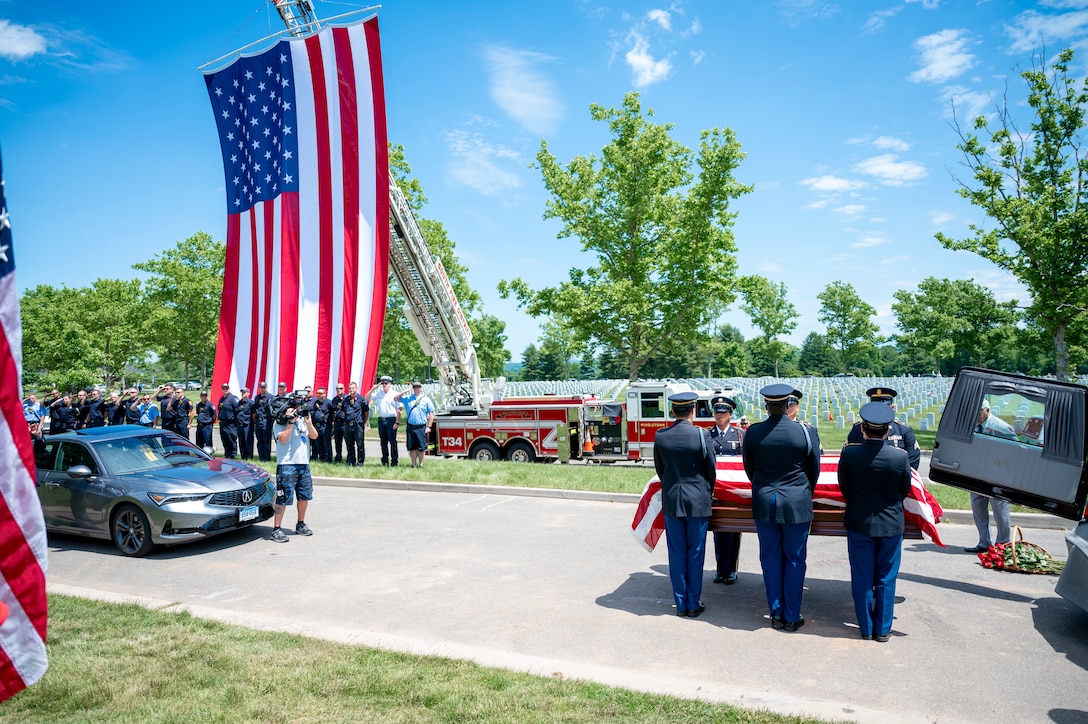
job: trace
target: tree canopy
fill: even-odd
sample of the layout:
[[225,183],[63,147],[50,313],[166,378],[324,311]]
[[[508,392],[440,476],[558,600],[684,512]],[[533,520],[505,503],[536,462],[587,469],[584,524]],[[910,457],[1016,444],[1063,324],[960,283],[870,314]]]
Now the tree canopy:
[[851,284],[839,281],[835,281],[827,285],[818,296],[821,306],[817,319],[826,326],[828,342],[839,352],[843,372],[847,372],[859,359],[868,355],[879,341],[879,328],[870,318],[876,314],[876,310],[869,304],[863,300]]
[[612,138],[599,156],[577,156],[563,167],[544,140],[535,160],[550,195],[543,218],[561,221],[560,238],[575,237],[598,264],[584,269],[570,269],[568,283],[533,291],[521,278],[499,283],[502,296],[514,295],[531,316],[561,315],[579,339],[622,353],[629,379],[636,379],[642,366],[670,339],[691,338],[733,300],[736,247],[731,229],[735,218],[729,202],[753,190],[734,179],[734,173],[744,155],[732,129],[703,130],[697,154],[670,137],[673,125],[654,123],[652,108],[643,113],[638,93],[628,93],[619,108],[589,107],[592,119],[608,123]]
[[956,126],[965,163],[974,182],[959,181],[958,193],[986,213],[993,223],[993,229],[971,225],[971,236],[959,240],[939,232],[936,237],[945,248],[972,251],[1012,274],[1027,287],[1032,297],[1026,315],[1052,338],[1057,378],[1066,381],[1071,362],[1066,337],[1070,325],[1088,310],[1088,288],[1083,281],[1088,274],[1088,208],[1085,203],[1088,163],[1084,150],[1085,113],[1088,108],[1088,79],[1079,83],[1068,75],[1074,52],[1070,48],[1061,52],[1048,74],[1041,55],[1020,75],[1028,86],[1027,104],[1034,114],[1029,131],[1021,131],[1013,115],[1018,104],[1003,100],[992,120],[983,114],[974,120],[974,133],[966,133]]
[[741,308],[751,319],[753,326],[760,330],[761,335],[757,340],[757,347],[761,354],[773,361],[775,377],[779,375],[779,362],[791,346],[778,338],[783,335],[788,334],[796,328],[799,314],[794,306],[787,298],[787,288],[785,283],[775,284],[764,277],[756,275],[741,277],[738,284],[744,300]]

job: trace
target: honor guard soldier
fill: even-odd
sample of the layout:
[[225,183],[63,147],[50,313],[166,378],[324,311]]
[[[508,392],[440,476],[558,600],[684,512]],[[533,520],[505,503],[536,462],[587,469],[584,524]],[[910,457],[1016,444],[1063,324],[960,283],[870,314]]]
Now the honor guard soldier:
[[238,451],[238,432],[237,428],[238,398],[230,392],[229,382],[221,385],[222,394],[217,407],[217,415],[219,422],[221,439],[224,449],[224,455],[228,458],[234,458]]
[[894,411],[884,402],[870,402],[860,409],[862,442],[847,444],[842,451],[838,468],[838,483],[846,504],[844,519],[851,573],[851,589],[861,638],[881,642],[888,642],[892,625],[896,583],[900,563],[904,526],[903,502],[911,488],[911,470],[907,452],[884,442],[894,423]]
[[[911,467],[915,470],[919,469],[921,454],[913,430],[905,424],[899,422],[894,419],[895,406],[894,399],[897,395],[897,390],[885,387],[876,387],[868,389],[866,393],[871,402],[880,402],[886,404],[893,412],[893,419],[889,426],[888,434],[885,439],[885,444],[905,450],[908,455]],[[861,428],[862,422],[860,421],[854,424],[847,437],[847,443],[859,443],[863,441],[863,436]]]
[[267,382],[261,381],[258,386],[258,392],[253,398],[254,411],[253,409],[254,431],[256,442],[257,458],[261,461],[266,462],[271,460],[272,429],[273,421],[269,413],[268,404],[272,398],[267,388]]
[[201,448],[213,448],[213,427],[216,421],[216,407],[209,401],[208,392],[202,391],[198,402],[195,407],[196,417],[196,445]]
[[813,514],[813,492],[820,472],[820,442],[816,430],[793,420],[802,393],[787,384],[773,384],[760,389],[769,416],[765,420],[751,425],[745,435],[742,451],[744,469],[752,485],[752,510],[759,540],[761,561],[772,627],[792,632],[804,625],[801,607],[807,560],[807,541]]
[[669,571],[678,616],[697,617],[706,609],[701,600],[706,535],[711,513],[712,493],[716,478],[716,461],[706,434],[692,423],[698,394],[694,392],[680,392],[669,397],[675,422],[657,432],[653,443],[654,465],[661,484],[661,495],[668,549]]
[[[711,399],[715,425],[708,430],[712,444],[712,451],[715,456],[737,456],[741,454],[742,434],[740,430],[731,424],[733,412],[737,409],[735,401],[725,396],[718,396]],[[741,538],[741,533],[733,532],[715,532],[713,536],[716,562],[716,572],[713,582],[731,585],[736,582]]]

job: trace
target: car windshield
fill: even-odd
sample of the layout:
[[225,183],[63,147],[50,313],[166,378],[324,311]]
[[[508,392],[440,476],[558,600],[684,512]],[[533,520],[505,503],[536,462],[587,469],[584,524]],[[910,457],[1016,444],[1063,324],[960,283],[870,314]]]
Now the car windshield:
[[94,444],[95,449],[106,468],[113,474],[118,475],[151,471],[172,467],[180,463],[208,460],[207,455],[190,443],[175,437],[164,435],[145,435],[141,436],[102,441]]

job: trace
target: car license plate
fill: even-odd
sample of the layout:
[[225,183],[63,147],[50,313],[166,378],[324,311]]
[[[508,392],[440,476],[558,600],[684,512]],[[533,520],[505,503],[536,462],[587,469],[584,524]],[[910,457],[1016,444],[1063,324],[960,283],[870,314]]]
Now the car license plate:
[[243,508],[239,510],[239,522],[244,522],[255,519],[259,517],[259,506],[248,506],[250,507]]

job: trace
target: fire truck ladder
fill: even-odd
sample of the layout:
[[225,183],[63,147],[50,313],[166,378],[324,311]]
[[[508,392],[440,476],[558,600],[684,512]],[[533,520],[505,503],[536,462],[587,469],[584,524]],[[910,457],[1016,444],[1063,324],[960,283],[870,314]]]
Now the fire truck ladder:
[[406,299],[405,315],[424,351],[431,356],[432,363],[438,371],[450,397],[447,402],[452,411],[474,410],[478,405],[481,385],[480,370],[470,330],[456,295],[440,261],[431,254],[406,198],[394,181],[390,180],[391,268]]

